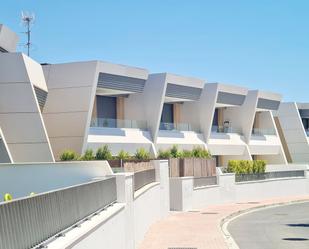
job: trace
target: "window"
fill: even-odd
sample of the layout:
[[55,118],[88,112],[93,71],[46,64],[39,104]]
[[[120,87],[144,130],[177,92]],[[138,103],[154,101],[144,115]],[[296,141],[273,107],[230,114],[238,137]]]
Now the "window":
[[97,121],[99,126],[108,127],[117,127],[117,104],[116,97],[102,96],[96,96],[96,101],[97,101],[96,105],[97,109]]

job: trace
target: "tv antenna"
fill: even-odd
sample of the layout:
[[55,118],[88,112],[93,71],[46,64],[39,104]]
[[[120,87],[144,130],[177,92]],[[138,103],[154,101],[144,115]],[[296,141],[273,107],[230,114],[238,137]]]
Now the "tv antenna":
[[30,56],[30,48],[32,44],[31,41],[31,27],[33,24],[35,19],[35,15],[32,13],[22,11],[21,16],[21,20],[23,24],[26,28],[26,32],[24,32],[27,36],[27,43],[25,45],[27,48],[27,55]]

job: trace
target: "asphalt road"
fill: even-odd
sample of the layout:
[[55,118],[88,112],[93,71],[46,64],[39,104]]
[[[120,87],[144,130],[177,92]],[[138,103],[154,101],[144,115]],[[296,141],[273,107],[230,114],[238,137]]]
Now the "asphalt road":
[[243,215],[230,222],[228,226],[228,230],[240,248],[241,249],[309,249],[309,202],[302,203],[270,208],[255,212]]

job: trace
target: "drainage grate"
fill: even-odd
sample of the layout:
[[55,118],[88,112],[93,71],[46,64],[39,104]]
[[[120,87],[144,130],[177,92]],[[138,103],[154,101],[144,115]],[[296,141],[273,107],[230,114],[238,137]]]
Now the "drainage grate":
[[[201,211],[198,210],[190,210],[187,212],[197,213]],[[185,247],[184,249],[186,249]]]
[[214,215],[219,213],[216,212],[203,212],[200,214],[207,215]]
[[246,202],[249,204],[259,204],[261,202],[250,201],[252,202]]
[[191,247],[170,247],[167,249],[199,249],[195,247],[193,247],[195,248]]

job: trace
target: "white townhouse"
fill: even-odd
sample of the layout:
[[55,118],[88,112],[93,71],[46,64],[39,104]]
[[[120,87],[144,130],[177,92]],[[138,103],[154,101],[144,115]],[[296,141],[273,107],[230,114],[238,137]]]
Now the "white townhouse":
[[[178,145],[180,149],[192,149],[197,146],[208,149],[217,159],[217,166],[226,165],[229,159],[265,159],[270,164],[287,164],[284,148],[281,143],[273,113],[278,110],[281,100],[281,95],[220,83],[207,83],[201,79],[169,73],[158,73],[152,74],[146,69],[100,61],[90,61],[53,64],[40,64],[22,53],[16,53],[17,35],[1,24],[0,26],[0,162],[29,162],[58,160],[64,150],[71,149],[81,154],[88,148],[95,150],[103,145],[108,145],[115,156],[121,149],[133,154],[140,148],[144,148],[156,156],[159,151]],[[301,110],[303,117],[303,121],[307,117],[306,110]],[[281,114],[281,105],[278,113]]]

